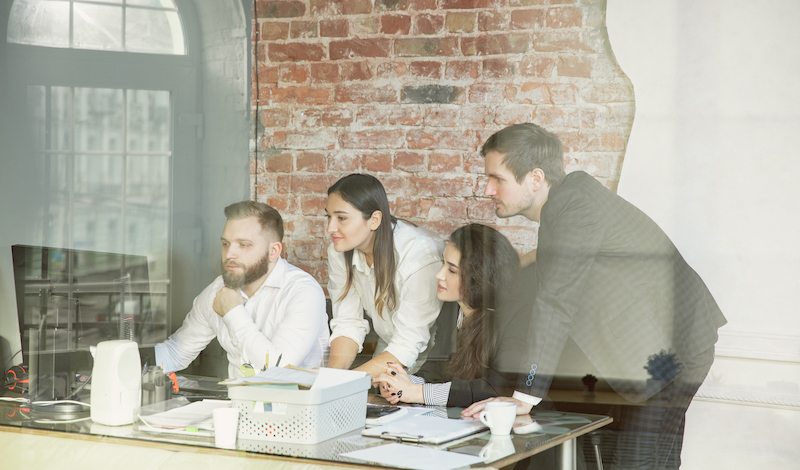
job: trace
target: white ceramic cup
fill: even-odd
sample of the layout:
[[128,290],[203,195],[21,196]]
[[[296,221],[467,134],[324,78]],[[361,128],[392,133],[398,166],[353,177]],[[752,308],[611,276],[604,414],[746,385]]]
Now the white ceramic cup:
[[511,402],[489,402],[484,405],[484,409],[479,415],[479,419],[490,428],[492,435],[504,436],[509,435],[516,417],[516,404]]
[[238,424],[239,410],[235,408],[218,408],[213,410],[213,418],[215,442],[216,447],[229,448],[235,448]]
[[489,462],[497,460],[512,454],[516,451],[512,440],[512,436],[508,435],[502,436],[492,435],[490,438],[488,443],[483,447],[479,453],[479,457],[483,458],[485,462]]

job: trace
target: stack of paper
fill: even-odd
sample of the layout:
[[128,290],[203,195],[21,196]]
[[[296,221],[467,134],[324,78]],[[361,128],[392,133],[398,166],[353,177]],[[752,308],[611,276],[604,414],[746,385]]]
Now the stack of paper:
[[314,372],[292,367],[273,367],[252,376],[234,379],[223,382],[226,385],[297,385],[298,387],[307,389],[311,387],[317,379],[318,375]]
[[206,399],[166,411],[145,416],[138,417],[146,425],[138,429],[143,431],[165,433],[182,433],[193,435],[210,435],[213,428],[212,411],[217,408],[226,408],[230,406],[230,401]]

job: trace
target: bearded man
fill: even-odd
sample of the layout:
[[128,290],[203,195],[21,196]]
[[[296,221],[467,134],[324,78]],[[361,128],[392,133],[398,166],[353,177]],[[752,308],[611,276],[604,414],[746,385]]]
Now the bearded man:
[[327,349],[329,334],[324,294],[318,282],[310,275],[281,258],[283,231],[283,221],[277,210],[265,204],[251,201],[241,201],[225,208],[226,222],[221,239],[222,274],[196,297],[181,327],[166,340],[155,347],[156,364],[162,366],[166,372],[185,369],[215,337],[227,354],[229,378],[242,377],[241,366],[247,364],[257,371],[278,365],[292,365],[304,368],[319,367]]

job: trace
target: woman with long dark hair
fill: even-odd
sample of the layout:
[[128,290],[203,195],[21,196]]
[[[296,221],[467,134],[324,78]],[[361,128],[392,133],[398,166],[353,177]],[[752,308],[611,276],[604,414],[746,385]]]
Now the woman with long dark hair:
[[368,315],[379,338],[374,358],[357,368],[376,376],[385,370],[387,363],[401,364],[414,372],[423,364],[433,343],[431,331],[441,309],[442,301],[437,298],[436,285],[429,282],[441,264],[443,243],[437,236],[391,215],[387,196],[381,182],[368,174],[351,174],[341,179],[329,188],[326,209],[328,220],[327,230],[333,238],[328,250],[329,292],[332,302],[330,355],[328,366],[334,368],[350,368],[363,346],[364,339],[369,331],[369,323],[364,317],[364,311]]
[[[476,401],[505,393],[515,385],[519,352],[524,350],[528,312],[524,307],[527,294],[512,293],[520,273],[519,256],[506,238],[493,228],[478,224],[471,224],[459,228],[451,235],[444,252],[444,262],[436,276],[439,300],[457,302],[460,308],[455,337],[455,350],[445,363],[445,375],[450,380],[444,383],[428,383],[423,377],[411,376],[401,367],[391,364],[373,383],[380,386],[381,394],[392,404],[399,402],[454,406],[468,406]],[[526,275],[533,273],[533,266],[526,270]],[[525,281],[527,287],[536,283]]]

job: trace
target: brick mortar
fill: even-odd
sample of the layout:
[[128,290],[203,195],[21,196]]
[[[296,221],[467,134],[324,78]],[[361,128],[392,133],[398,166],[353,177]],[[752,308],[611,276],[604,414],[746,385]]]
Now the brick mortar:
[[[256,173],[259,181],[258,199],[285,206],[288,258],[326,283],[324,218],[305,213],[324,201],[326,184],[354,171],[370,171],[385,183],[393,210],[410,213],[409,219],[446,236],[456,227],[474,220],[498,227],[521,252],[535,247],[535,224],[518,218],[497,220],[481,192],[485,179],[477,149],[490,134],[511,123],[532,120],[563,136],[567,170],[586,169],[613,190],[617,186],[634,112],[633,91],[609,51],[603,2],[465,9],[387,10],[375,3],[370,14],[330,15],[312,12],[311,1],[304,1],[305,13],[297,18],[256,18],[258,32],[265,23],[282,23],[287,37],[259,41],[259,73],[273,81],[260,80],[261,113],[270,125],[259,130],[258,165],[251,165],[251,194]],[[294,44],[321,48],[323,59],[269,62],[269,45],[284,46]],[[390,24],[391,28],[408,28],[408,33],[381,34],[381,17],[408,17],[402,24]],[[360,47],[361,53],[382,54],[387,57],[346,57],[330,61],[332,43],[344,53]],[[344,29],[328,30],[344,37],[321,37],[321,22],[346,22]],[[305,24],[317,37],[292,37],[292,22]],[[467,20],[454,26],[474,29],[465,33],[448,32],[448,16]],[[514,12],[529,12],[524,29],[512,29]],[[430,20],[434,34],[417,34],[418,20]],[[505,24],[505,30],[480,30],[482,18],[489,26]],[[428,55],[436,49],[423,49],[425,43],[445,50],[447,55]],[[566,21],[567,27],[549,27],[552,21]],[[476,53],[464,55],[465,40]],[[353,38],[372,42],[367,44],[348,44]],[[265,153],[290,154],[276,160]],[[398,40],[408,55],[398,56]],[[314,65],[331,64],[331,69],[314,69]],[[414,100],[451,100],[447,102],[425,103]],[[566,13],[554,20],[553,13]],[[507,52],[516,48],[525,52]]]

